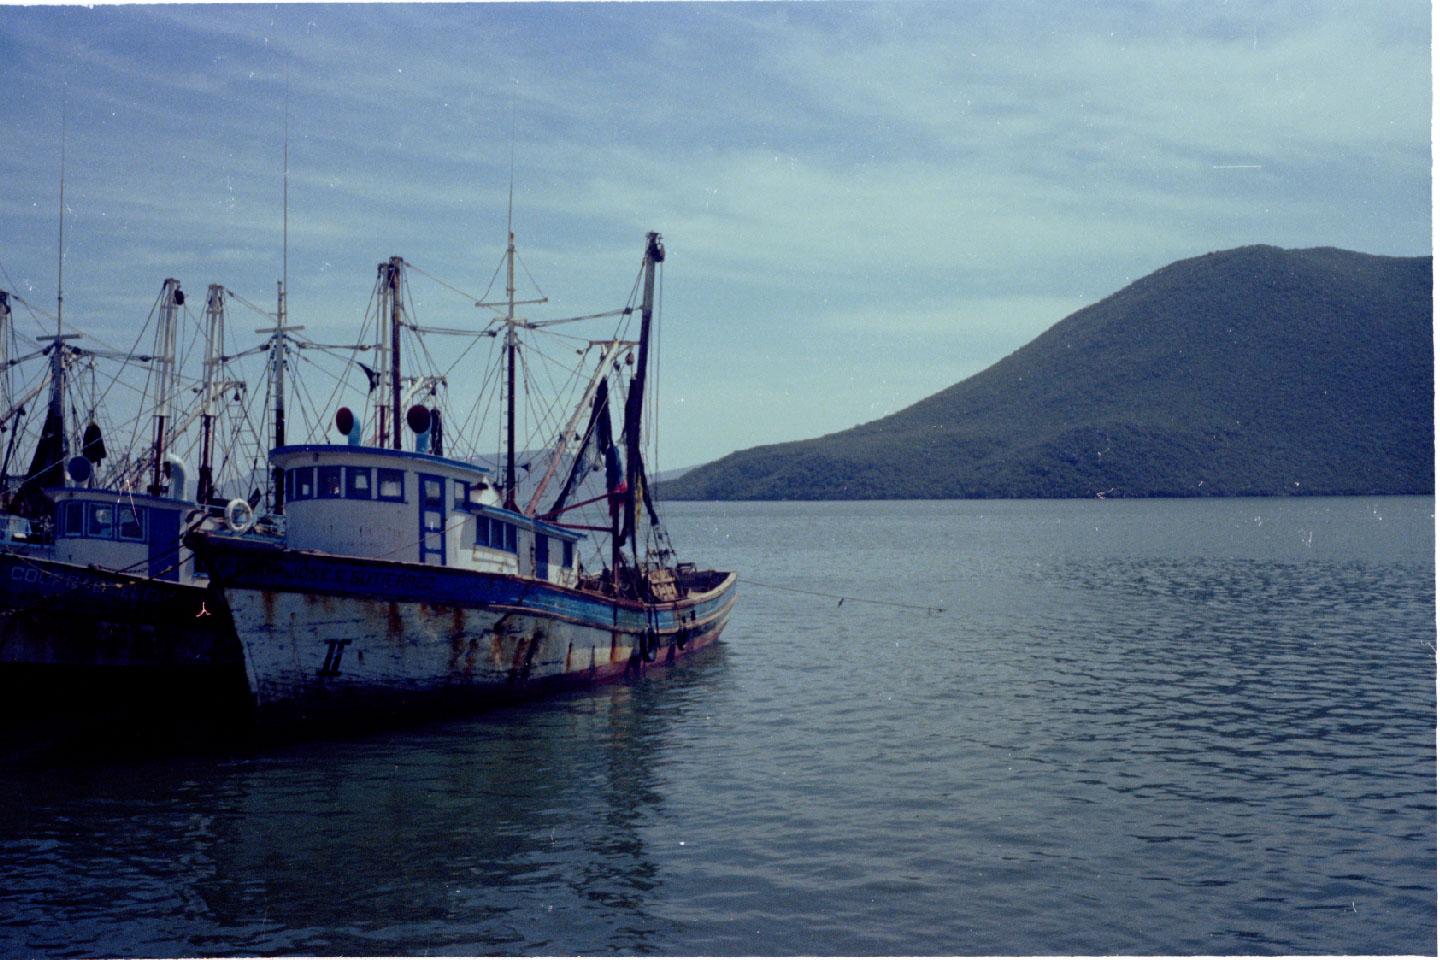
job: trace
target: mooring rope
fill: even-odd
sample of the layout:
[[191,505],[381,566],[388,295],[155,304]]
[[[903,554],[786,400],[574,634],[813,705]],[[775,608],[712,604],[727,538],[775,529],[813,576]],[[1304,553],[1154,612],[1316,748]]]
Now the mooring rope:
[[945,612],[945,608],[900,602],[872,599],[807,590],[737,578],[737,583],[831,599],[838,600],[837,606],[843,605],[847,600],[851,602],[893,606],[909,609],[923,610],[929,613],[938,614]]

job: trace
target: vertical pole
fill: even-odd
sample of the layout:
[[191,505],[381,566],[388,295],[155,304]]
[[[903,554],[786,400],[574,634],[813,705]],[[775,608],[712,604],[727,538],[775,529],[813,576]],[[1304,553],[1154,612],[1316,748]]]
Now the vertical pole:
[[403,447],[401,406],[402,402],[401,367],[401,325],[403,257],[395,256],[390,259],[387,285],[390,291],[391,375],[391,401],[393,432],[393,448],[399,451]]
[[164,281],[155,355],[157,366],[157,397],[153,451],[152,480],[150,492],[158,496],[164,489],[162,470],[166,446],[166,432],[170,420],[175,372],[178,309],[185,299],[177,280],[170,278]]
[[200,460],[198,470],[196,500],[203,505],[213,497],[213,444],[215,384],[215,371],[224,348],[223,337],[224,287],[219,284],[210,284],[207,293],[206,312],[207,316],[206,339],[206,357],[203,368],[202,395],[202,430]]
[[626,399],[624,437],[626,446],[626,507],[631,536],[631,547],[637,569],[641,562],[638,546],[638,533],[641,509],[641,437],[644,396],[654,299],[654,284],[655,266],[664,260],[665,253],[658,233],[649,232],[644,261],[643,294],[638,355],[629,393]]
[[506,352],[507,373],[506,432],[506,486],[505,507],[511,510],[517,510],[517,485],[515,459],[515,396],[516,352],[514,262],[515,254],[513,230],[508,233],[507,256],[507,329]]
[[[274,389],[274,417],[272,449],[285,446],[286,440],[285,392],[284,388],[285,366],[285,332],[287,307],[285,280],[277,281],[277,302],[276,323],[270,347],[272,367],[271,378]],[[274,467],[272,471],[272,500],[276,514],[283,513],[285,501],[283,468]]]

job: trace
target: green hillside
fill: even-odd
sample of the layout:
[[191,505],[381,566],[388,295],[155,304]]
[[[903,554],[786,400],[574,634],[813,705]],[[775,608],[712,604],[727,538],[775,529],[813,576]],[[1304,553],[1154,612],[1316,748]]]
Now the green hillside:
[[1373,256],[1330,248],[1295,250],[1253,246],[1178,261],[1063,319],[1030,343],[984,371],[888,417],[816,439],[747,449],[696,469],[661,488],[670,499],[815,499],[1376,494],[1434,493],[1432,259]]

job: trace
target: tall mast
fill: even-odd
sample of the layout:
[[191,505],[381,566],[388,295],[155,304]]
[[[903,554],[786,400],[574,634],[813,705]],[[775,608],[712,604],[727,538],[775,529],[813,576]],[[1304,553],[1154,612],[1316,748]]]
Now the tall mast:
[[402,450],[401,410],[402,400],[401,367],[401,330],[403,257],[394,256],[390,259],[388,283],[390,291],[391,381],[391,402],[393,433],[393,449]]
[[[270,345],[271,375],[274,416],[272,449],[284,446],[286,442],[285,395],[284,385],[285,363],[285,335],[291,328],[287,326],[288,254],[288,149],[289,85],[287,64],[284,128],[282,191],[282,278],[277,281],[277,301],[276,320]],[[272,472],[272,504],[275,513],[284,513],[284,470],[276,466]],[[268,331],[256,330],[261,334]]]
[[215,414],[214,410],[216,371],[224,351],[224,286],[219,284],[211,284],[207,290],[206,313],[207,318],[206,335],[206,356],[203,367],[202,400],[202,430],[200,460],[198,474],[196,500],[203,505],[213,496],[213,437]]
[[[60,160],[57,265],[57,299],[56,332],[51,359],[52,364],[49,415],[54,418],[63,418],[63,363],[62,348],[63,326],[63,279],[65,200],[66,131],[68,108],[68,94],[62,94],[62,128]],[[62,458],[68,452],[65,437],[62,430],[60,451]]]
[[641,465],[641,422],[643,414],[643,403],[654,302],[654,282],[656,265],[664,260],[665,254],[658,232],[649,232],[647,236],[647,244],[644,260],[643,294],[638,356],[629,392],[626,399],[624,434],[626,449],[626,505],[628,513],[626,521],[630,526],[632,552],[638,567],[640,561],[638,534],[640,506],[643,495],[639,488],[643,480]]
[[400,450],[403,444],[401,425],[402,385],[401,374],[401,335],[403,311],[403,284],[404,258],[399,256],[393,256],[388,260],[377,265],[377,272],[381,313],[386,319],[386,325],[377,324],[377,351],[379,355],[379,379],[381,387],[389,380],[388,400],[383,389],[377,403],[377,446]]
[[176,347],[178,327],[178,309],[185,301],[178,279],[168,278],[163,283],[159,324],[156,335],[155,359],[156,363],[157,395],[153,449],[152,482],[149,492],[158,496],[163,490],[162,469],[166,447],[166,432],[170,424],[176,373]]
[[[517,492],[515,458],[515,401],[516,343],[514,265],[515,251],[513,230],[507,216],[507,292],[506,375],[506,442],[505,507],[511,510],[517,509]],[[513,208],[513,182],[511,191]]]

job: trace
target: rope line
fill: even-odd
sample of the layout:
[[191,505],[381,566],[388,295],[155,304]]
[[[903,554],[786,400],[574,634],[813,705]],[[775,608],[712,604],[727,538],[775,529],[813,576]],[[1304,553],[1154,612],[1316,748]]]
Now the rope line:
[[847,601],[892,606],[910,609],[923,610],[930,613],[937,614],[944,613],[946,608],[891,601],[863,598],[788,587],[745,579],[737,578],[736,582],[771,589],[831,599],[839,600],[838,606]]

